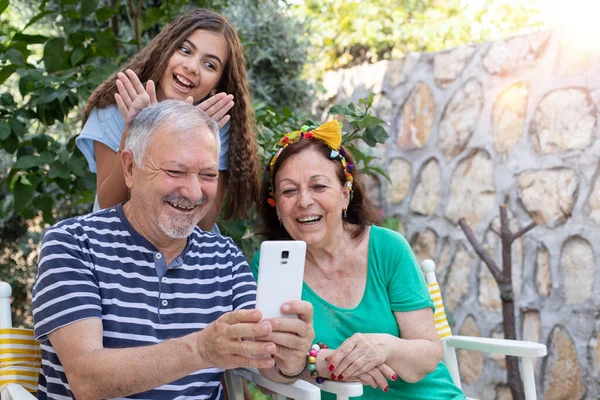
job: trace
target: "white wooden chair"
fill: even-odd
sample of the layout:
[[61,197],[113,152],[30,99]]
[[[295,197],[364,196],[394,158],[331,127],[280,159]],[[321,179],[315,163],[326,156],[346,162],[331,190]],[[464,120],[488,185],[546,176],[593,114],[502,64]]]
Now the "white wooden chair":
[[[12,323],[10,307],[10,298],[12,294],[12,290],[9,284],[0,281],[0,400],[33,400],[37,398],[31,393],[36,393],[41,361],[41,352],[39,344],[35,339],[32,330],[12,328]],[[289,385],[271,381],[262,376],[256,369],[238,369],[225,372],[226,386],[231,400],[243,400],[242,378],[251,381],[275,393],[274,399],[280,399],[284,396],[300,400],[320,400],[320,389],[311,383],[301,380]]]
[[[458,336],[453,336],[447,321],[440,290],[435,274],[435,263],[431,260],[423,260],[422,269],[427,283],[430,296],[435,303],[436,309],[434,316],[437,331],[441,338],[444,348],[444,355],[443,362],[448,368],[454,382],[460,389],[462,387],[456,353],[456,349],[472,350],[487,353],[496,353],[511,356],[518,356],[521,360],[521,368],[526,400],[536,400],[536,394],[533,359],[547,355],[547,347],[543,344],[524,341],[489,338]],[[337,400],[346,400],[350,397],[362,395],[362,385],[355,383],[346,383],[326,381],[323,385],[318,385],[322,391],[336,394]]]

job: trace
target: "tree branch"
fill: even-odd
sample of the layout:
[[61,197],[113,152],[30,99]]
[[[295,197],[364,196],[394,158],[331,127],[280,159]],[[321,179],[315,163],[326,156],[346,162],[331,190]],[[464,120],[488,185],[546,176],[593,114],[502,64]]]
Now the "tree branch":
[[[113,34],[117,40],[116,43],[116,52],[118,55],[120,51],[119,32],[119,18],[117,14],[115,14],[111,17],[111,21],[110,23],[112,30]],[[110,0],[111,9],[116,10],[118,5],[118,0]]]
[[503,282],[503,278],[502,273],[499,268],[495,262],[483,248],[479,241],[475,238],[474,234],[468,225],[465,219],[461,218],[458,222],[463,231],[477,254],[485,263],[497,282],[499,283]]
[[522,236],[530,230],[537,226],[537,223],[534,221],[532,221],[529,225],[523,228],[517,232],[512,235],[512,238],[513,242],[516,238],[517,239]]

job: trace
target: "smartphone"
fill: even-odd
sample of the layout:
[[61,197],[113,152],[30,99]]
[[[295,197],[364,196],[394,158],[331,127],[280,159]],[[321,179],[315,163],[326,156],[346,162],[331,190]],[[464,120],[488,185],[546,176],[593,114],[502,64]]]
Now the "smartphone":
[[297,318],[296,314],[282,314],[280,309],[284,302],[301,299],[306,250],[306,243],[302,241],[265,241],[261,244],[260,253],[257,289],[256,308],[261,311],[263,319],[284,317],[291,318]]

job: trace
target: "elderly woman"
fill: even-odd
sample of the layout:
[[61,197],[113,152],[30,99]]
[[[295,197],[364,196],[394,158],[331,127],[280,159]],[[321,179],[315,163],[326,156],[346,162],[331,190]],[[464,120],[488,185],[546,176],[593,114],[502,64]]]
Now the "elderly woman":
[[[408,244],[399,233],[373,225],[375,217],[372,207],[367,199],[352,157],[341,145],[341,129],[338,121],[331,121],[314,130],[307,128],[284,135],[267,167],[259,210],[264,228],[264,235],[269,240],[301,240],[307,242],[307,251],[302,299],[313,303],[315,339],[321,343],[313,348],[305,377],[309,376],[321,383],[324,378],[345,381],[358,381],[366,385],[363,398],[442,399],[465,399],[464,394],[453,384],[447,368],[441,363],[443,348],[434,326],[433,314],[434,308],[418,265]],[[252,261],[253,273],[257,274],[259,254]]]

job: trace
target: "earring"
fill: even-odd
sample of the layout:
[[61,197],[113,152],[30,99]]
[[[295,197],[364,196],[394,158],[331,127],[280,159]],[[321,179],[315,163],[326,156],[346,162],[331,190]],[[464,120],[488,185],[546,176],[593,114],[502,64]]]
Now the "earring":
[[281,218],[277,218],[279,219],[280,227],[282,227],[282,222]]
[[210,96],[214,96],[216,93],[216,89],[212,89],[210,92]]
[[344,208],[343,211],[342,215],[343,219],[346,219],[347,215],[347,208]]

